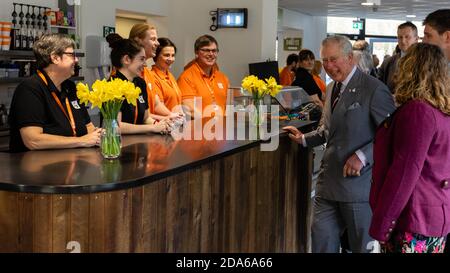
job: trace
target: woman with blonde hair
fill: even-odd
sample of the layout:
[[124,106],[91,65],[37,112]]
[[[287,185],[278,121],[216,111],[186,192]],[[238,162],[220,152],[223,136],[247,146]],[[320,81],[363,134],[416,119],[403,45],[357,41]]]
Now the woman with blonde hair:
[[[147,89],[149,106],[149,110],[153,118],[160,120],[166,118],[177,119],[183,116],[179,113],[172,113],[164,104],[161,100],[160,95],[156,92],[154,87],[155,83],[154,75],[148,67],[145,67],[142,75],[147,85]],[[139,44],[143,47],[145,51],[145,55],[147,60],[156,57],[156,51],[159,45],[157,33],[156,28],[146,23],[140,23],[134,25],[130,31],[129,35],[129,39],[133,40]]]
[[400,108],[378,128],[374,143],[374,153],[373,179],[370,195],[370,202],[373,212],[372,222],[369,233],[372,237],[380,241],[383,252],[429,252],[438,253],[443,251],[446,241],[446,236],[450,231],[450,160],[450,84],[447,72],[447,61],[438,46],[420,43],[411,46],[399,61],[399,68],[395,77],[395,99]]

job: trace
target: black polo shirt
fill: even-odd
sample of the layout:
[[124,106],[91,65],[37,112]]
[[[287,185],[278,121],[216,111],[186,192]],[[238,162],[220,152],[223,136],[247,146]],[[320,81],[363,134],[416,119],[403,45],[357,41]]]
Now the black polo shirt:
[[299,67],[298,66],[296,73],[296,77],[294,81],[291,85],[292,86],[297,86],[301,87],[305,90],[307,94],[311,96],[316,94],[317,96],[318,94],[319,99],[322,99],[322,93],[320,89],[315,81],[313,77],[305,68]]
[[73,136],[72,128],[69,120],[58,105],[51,93],[55,92],[58,96],[66,112],[67,112],[65,100],[68,97],[76,127],[76,136],[82,136],[87,134],[87,129],[86,125],[91,122],[90,118],[85,106],[81,105],[76,95],[76,88],[75,83],[69,80],[64,81],[61,86],[61,91],[60,93],[49,77],[42,71],[47,81],[48,85],[36,74],[27,79],[18,85],[14,93],[11,104],[9,120],[10,124],[10,152],[21,152],[30,150],[24,144],[20,132],[20,128],[31,126],[42,127],[44,133],[69,137]]
[[[135,77],[133,80],[134,85],[142,90],[137,101],[137,107],[138,113],[137,120],[136,124],[144,124],[145,120],[144,121],[145,111],[149,108],[148,103],[148,99],[146,89],[146,83],[143,79],[139,77]],[[122,122],[134,124],[136,107],[133,105],[128,103],[127,100],[124,100],[121,107],[122,118]],[[123,74],[118,71],[116,71],[115,75],[111,78],[118,78],[124,80],[129,80]]]

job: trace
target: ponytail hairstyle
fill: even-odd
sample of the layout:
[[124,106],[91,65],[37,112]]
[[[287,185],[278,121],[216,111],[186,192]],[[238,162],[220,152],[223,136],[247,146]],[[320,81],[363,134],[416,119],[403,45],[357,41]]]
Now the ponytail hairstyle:
[[137,43],[129,39],[123,39],[119,34],[114,33],[107,35],[106,39],[110,46],[112,50],[110,55],[112,66],[116,68],[123,68],[122,59],[124,56],[128,56],[132,59],[141,51],[143,47]]

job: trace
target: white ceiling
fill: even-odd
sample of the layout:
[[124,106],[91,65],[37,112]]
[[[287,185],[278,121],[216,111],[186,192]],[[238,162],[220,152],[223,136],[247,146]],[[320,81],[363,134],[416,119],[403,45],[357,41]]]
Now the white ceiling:
[[[371,7],[365,7],[360,4],[367,1],[363,0],[285,0],[278,0],[280,7],[315,16],[357,17],[363,18],[378,19],[404,20],[421,21],[425,18],[427,14],[437,9],[446,8],[450,8],[450,0],[382,0],[376,11]],[[406,18],[406,14],[415,14],[417,18]]]

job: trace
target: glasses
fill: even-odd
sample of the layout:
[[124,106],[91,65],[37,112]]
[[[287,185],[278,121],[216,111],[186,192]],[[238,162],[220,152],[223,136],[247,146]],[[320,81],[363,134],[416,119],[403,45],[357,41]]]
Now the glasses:
[[323,64],[330,63],[336,63],[337,61],[341,56],[332,56],[328,58],[322,58],[322,62]]
[[65,54],[70,56],[74,59],[78,56],[74,55],[77,53],[74,52],[64,52],[61,54]]
[[202,51],[204,53],[208,53],[217,54],[219,51],[219,49],[210,49],[202,48],[198,50]]

